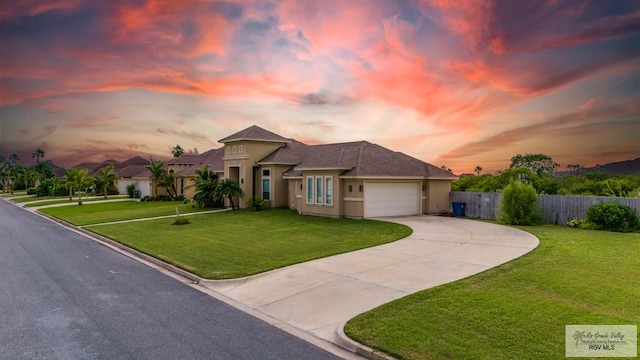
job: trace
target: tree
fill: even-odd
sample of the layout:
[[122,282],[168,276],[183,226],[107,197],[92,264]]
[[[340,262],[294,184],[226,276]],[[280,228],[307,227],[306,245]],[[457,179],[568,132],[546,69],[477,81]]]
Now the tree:
[[115,173],[115,164],[109,164],[109,165],[101,169],[100,173],[97,178],[95,182],[99,183],[103,192],[104,199],[107,199],[108,187],[121,177]]
[[235,211],[235,208],[233,200],[234,197],[241,197],[244,195],[242,190],[238,182],[232,179],[223,179],[219,184],[217,191],[217,197],[222,198],[228,198],[233,211]]
[[172,147],[172,153],[174,158],[176,158],[181,156],[184,154],[184,150],[178,143],[176,146]]
[[9,157],[9,161],[10,159],[12,165],[16,165],[17,161],[19,161],[19,158],[17,154],[15,153],[14,153]]
[[32,158],[34,158],[36,159],[36,163],[39,163],[41,158],[44,158],[45,154],[44,150],[43,150],[40,148],[39,148],[32,154]]
[[78,194],[78,205],[82,205],[82,200],[80,190],[85,190],[94,184],[94,179],[88,176],[87,170],[83,168],[75,168],[70,170],[63,169],[66,178],[67,186],[69,190],[70,202],[72,199],[72,195],[74,190],[76,190]]
[[524,184],[518,181],[513,181],[503,189],[500,208],[501,212],[501,220],[511,225],[533,225],[539,221],[538,198],[536,191],[532,185],[528,184]]
[[164,168],[164,162],[158,160],[150,159],[150,164],[145,167],[151,172],[153,180],[155,184],[155,191],[154,196],[157,197],[158,195],[158,189],[159,183],[163,177],[166,170]]
[[557,170],[558,164],[553,161],[552,158],[544,154],[530,154],[528,153],[524,155],[518,154],[512,157],[511,160],[510,168],[526,168],[532,170],[538,174],[547,173],[552,174]]
[[49,160],[45,160],[47,161],[42,161],[38,163],[33,167],[39,175],[39,180],[43,180],[47,178],[51,178],[55,176],[52,169],[53,165],[53,163]]
[[170,197],[173,198],[177,196],[176,181],[176,177],[173,171],[171,171],[167,172],[167,171],[163,169],[164,170],[159,182],[159,186],[164,187],[167,191]]
[[474,170],[477,174],[477,176],[480,176],[482,170],[483,170],[482,166],[476,166]]
[[196,177],[192,180],[196,189],[194,197],[199,207],[206,208],[215,206],[220,203],[221,199],[220,195],[218,191],[219,181],[218,177],[215,172],[211,171],[207,165],[202,168],[196,169],[195,172]]

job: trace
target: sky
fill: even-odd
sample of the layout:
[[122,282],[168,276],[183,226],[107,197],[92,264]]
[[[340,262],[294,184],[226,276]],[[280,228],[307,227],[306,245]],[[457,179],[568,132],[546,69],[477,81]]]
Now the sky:
[[310,144],[367,140],[458,173],[470,173],[479,165],[487,172],[505,169],[515,154],[545,153],[565,169],[567,164],[590,166],[640,157],[640,1],[569,1],[345,0],[317,1],[291,0],[272,1],[138,0],[13,0],[0,3],[0,156],[18,154],[23,165],[36,163],[31,154],[38,148],[45,150],[45,158],[67,167],[86,161],[97,162],[112,158],[121,161],[136,156],[170,159],[172,146],[179,144],[189,152],[202,152],[222,145],[216,141],[252,125]]

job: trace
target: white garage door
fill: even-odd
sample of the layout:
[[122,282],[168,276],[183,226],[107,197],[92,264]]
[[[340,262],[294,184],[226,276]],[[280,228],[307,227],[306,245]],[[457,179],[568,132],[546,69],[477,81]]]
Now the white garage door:
[[139,184],[139,188],[141,197],[148,196],[150,196],[151,186],[150,181],[146,180],[140,180],[138,186]]
[[420,187],[419,183],[365,183],[364,190],[364,217],[394,216],[405,215],[418,215],[420,212]]
[[127,179],[121,179],[117,181],[118,186],[117,187],[120,195],[127,195],[127,192],[126,187],[131,184],[135,184],[136,182],[135,180]]

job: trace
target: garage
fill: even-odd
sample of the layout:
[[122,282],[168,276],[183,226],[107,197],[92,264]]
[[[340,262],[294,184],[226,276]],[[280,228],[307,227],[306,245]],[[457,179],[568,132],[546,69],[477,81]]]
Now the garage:
[[151,182],[148,180],[140,180],[138,186],[138,187],[140,191],[140,196],[142,197],[151,195]]
[[370,183],[366,182],[364,188],[364,217],[398,216],[405,215],[416,215],[420,214],[420,183],[416,182],[409,183],[373,182]]

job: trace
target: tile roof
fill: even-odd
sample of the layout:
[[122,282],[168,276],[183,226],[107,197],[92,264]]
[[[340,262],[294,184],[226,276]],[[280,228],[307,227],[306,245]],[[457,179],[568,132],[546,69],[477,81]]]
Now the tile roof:
[[223,143],[235,141],[246,140],[260,141],[277,142],[289,142],[290,140],[279,135],[271,132],[255,125],[247,128],[236,133],[219,140],[217,142]]
[[135,157],[129,159],[122,162],[118,163],[115,164],[115,168],[118,169],[124,168],[131,165],[149,165],[151,160],[145,159],[139,156],[135,156]]

